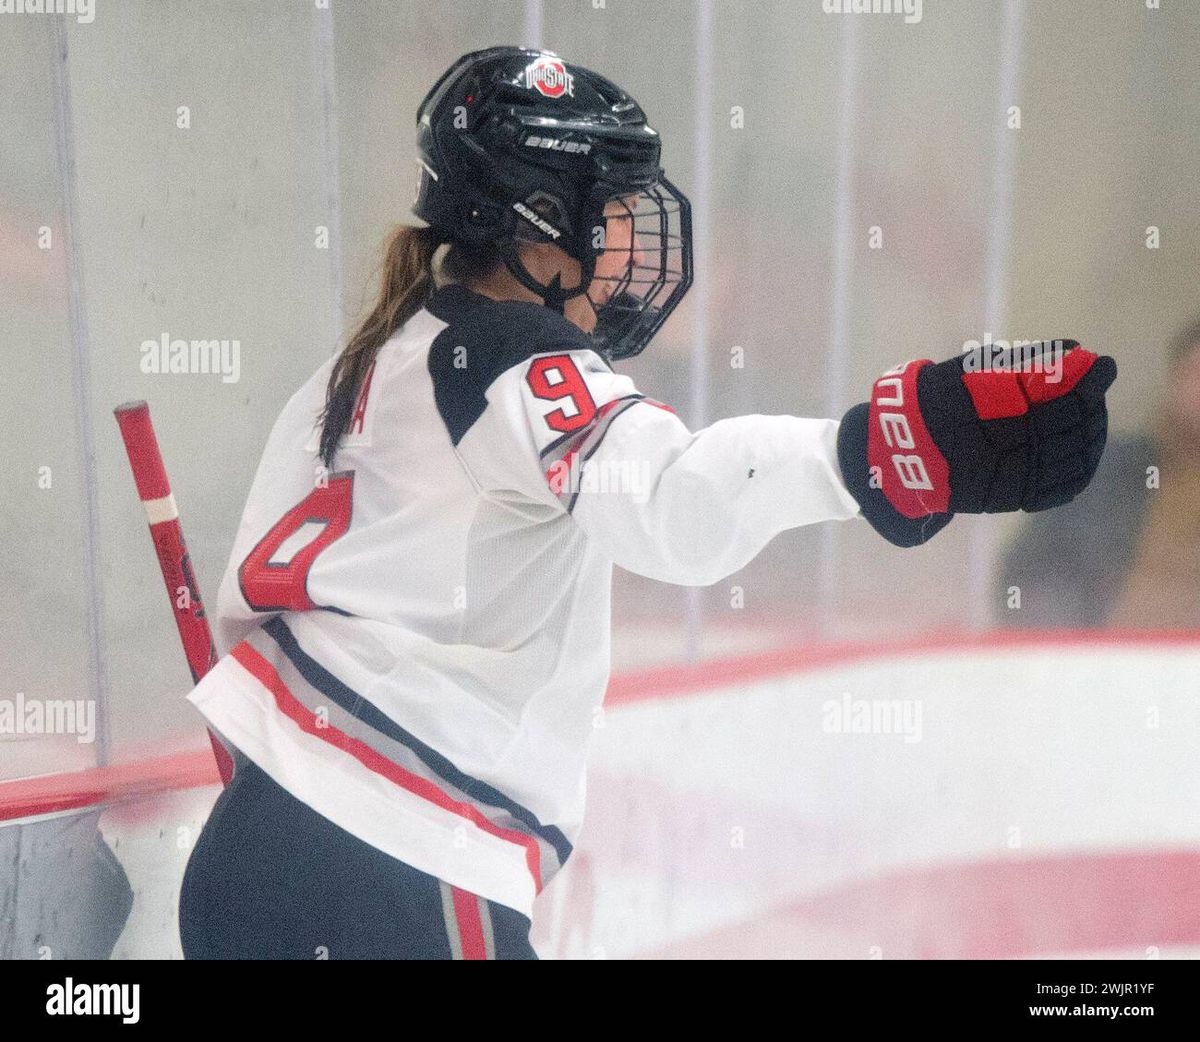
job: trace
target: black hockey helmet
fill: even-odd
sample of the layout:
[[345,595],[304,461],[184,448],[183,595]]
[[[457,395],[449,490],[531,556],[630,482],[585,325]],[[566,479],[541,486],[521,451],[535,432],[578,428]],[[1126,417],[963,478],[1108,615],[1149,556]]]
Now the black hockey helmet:
[[[661,141],[636,102],[609,80],[546,51],[506,46],[472,52],[457,60],[428,93],[418,110],[419,181],[414,213],[455,243],[496,246],[515,278],[560,313],[566,300],[586,292],[594,277],[597,257],[605,251],[605,205],[619,199],[631,215],[637,249],[601,304],[588,298],[598,317],[592,337],[607,358],[624,358],[639,354],[685,294],[693,281],[690,203],[666,178],[660,165]],[[520,259],[521,242],[550,242],[581,263],[580,284],[564,288],[558,276],[548,285],[537,280]]]

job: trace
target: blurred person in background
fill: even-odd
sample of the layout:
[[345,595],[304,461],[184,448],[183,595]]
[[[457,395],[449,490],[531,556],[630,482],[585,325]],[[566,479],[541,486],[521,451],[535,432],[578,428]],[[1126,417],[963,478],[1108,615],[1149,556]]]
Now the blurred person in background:
[[1091,486],[1060,511],[1030,516],[1010,544],[1001,567],[996,622],[1003,627],[1080,627],[1183,628],[1200,626],[1200,318],[1171,340],[1167,378],[1153,430],[1112,437]]

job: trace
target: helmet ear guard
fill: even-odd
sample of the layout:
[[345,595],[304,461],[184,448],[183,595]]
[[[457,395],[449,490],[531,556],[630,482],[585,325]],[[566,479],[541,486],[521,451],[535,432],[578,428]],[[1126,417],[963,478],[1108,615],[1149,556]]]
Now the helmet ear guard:
[[475,231],[479,242],[493,241],[496,237],[510,233],[513,222],[511,216],[503,205],[486,200],[481,200],[467,203],[464,223]]
[[[582,212],[570,219],[566,201],[558,194],[538,188],[524,200],[513,204],[519,216],[517,234],[498,243],[501,255],[510,271],[522,286],[542,298],[546,305],[561,314],[567,300],[586,293],[594,276],[597,253],[590,246],[592,236],[591,229],[602,225],[604,204],[596,192],[582,203]],[[530,243],[556,246],[580,263],[580,275],[575,285],[563,288],[561,271],[556,273],[548,284],[541,282],[530,272],[521,255],[521,247]]]

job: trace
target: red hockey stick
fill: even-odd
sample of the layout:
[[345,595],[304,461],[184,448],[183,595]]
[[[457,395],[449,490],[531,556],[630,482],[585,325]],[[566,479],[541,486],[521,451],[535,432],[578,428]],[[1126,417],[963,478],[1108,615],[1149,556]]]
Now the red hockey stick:
[[[217,661],[216,650],[186,547],[178,513],[146,402],[138,401],[118,406],[114,411],[126,449],[139,496],[143,504],[180,637],[193,679],[197,683]],[[223,782],[227,785],[233,774],[233,761],[228,751],[210,730],[209,735]]]

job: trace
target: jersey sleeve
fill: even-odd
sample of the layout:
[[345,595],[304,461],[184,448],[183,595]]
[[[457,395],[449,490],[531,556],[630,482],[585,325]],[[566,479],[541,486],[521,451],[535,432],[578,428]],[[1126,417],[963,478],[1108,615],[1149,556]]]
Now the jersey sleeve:
[[571,516],[601,550],[623,569],[679,585],[709,585],[745,566],[778,533],[802,525],[857,516],[860,508],[842,482],[836,456],[837,421],[785,416],[750,415],[722,420],[693,433],[667,405],[641,394],[629,377],[613,372],[594,351],[575,349],[537,355],[503,372],[487,390],[488,410],[458,447],[470,472],[490,494],[524,499]]
[[555,490],[554,475],[546,472],[557,450],[581,435],[596,430],[619,411],[642,398],[628,377],[616,374],[593,350],[565,346],[529,356],[496,377],[485,391],[486,406],[455,447],[474,483],[489,497],[513,503],[527,502],[540,505],[553,513],[564,513],[567,505]]

